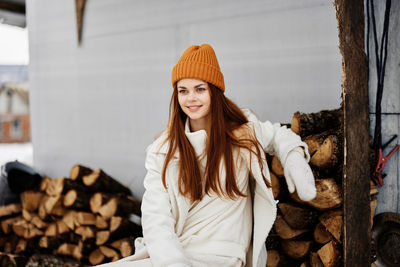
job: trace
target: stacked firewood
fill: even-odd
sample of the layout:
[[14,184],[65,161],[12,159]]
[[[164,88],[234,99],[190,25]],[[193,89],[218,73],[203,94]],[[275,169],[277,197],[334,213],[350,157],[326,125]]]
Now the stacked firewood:
[[129,220],[132,214],[141,215],[140,208],[141,203],[133,198],[129,189],[108,175],[101,169],[94,170],[80,165],[74,165],[71,170],[69,178],[63,178],[51,179],[43,176],[39,191],[26,191],[20,194],[20,203],[11,204],[7,206],[0,207],[0,251],[7,256],[9,261],[15,262],[19,255],[31,255],[35,253],[49,253],[71,257],[84,264],[96,265],[105,262],[114,261],[133,254],[134,250],[133,241],[135,237],[142,235],[141,227]]
[[[308,202],[302,201],[295,192],[291,195],[287,190],[282,166],[277,157],[270,158],[271,175],[274,197],[279,200],[278,207],[278,214],[272,230],[267,240],[266,245],[268,252],[267,267],[286,266],[317,267],[328,267],[339,266],[343,264],[342,250],[343,202],[341,185],[343,173],[343,135],[342,120],[343,116],[341,108],[334,110],[326,110],[316,113],[305,113],[295,112],[291,122],[291,129],[300,136],[307,145],[311,158],[309,162],[315,178],[317,193],[316,198]],[[376,205],[376,198],[371,203],[371,221]],[[371,182],[371,196],[378,193],[376,188]]]

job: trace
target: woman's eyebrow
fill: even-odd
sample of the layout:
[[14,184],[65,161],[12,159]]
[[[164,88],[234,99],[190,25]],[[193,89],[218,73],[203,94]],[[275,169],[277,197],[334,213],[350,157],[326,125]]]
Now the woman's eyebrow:
[[[202,84],[200,84],[193,87],[196,88],[200,86],[205,85],[204,83]],[[178,88],[181,88],[186,89],[186,87],[182,86],[178,86]]]

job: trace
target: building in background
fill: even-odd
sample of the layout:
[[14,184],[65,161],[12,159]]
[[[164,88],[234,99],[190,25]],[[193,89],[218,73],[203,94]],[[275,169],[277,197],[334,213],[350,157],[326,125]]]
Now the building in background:
[[4,64],[0,61],[0,86],[1,88],[3,84],[8,83],[16,83],[27,82],[28,80],[28,65],[24,64]]
[[0,88],[0,143],[21,143],[30,141],[30,130],[29,107],[29,92],[27,83],[5,83]]

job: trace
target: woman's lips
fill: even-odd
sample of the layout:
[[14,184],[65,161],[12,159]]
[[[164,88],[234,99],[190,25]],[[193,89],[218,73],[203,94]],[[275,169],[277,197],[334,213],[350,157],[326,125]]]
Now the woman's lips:
[[194,112],[200,109],[202,105],[197,105],[193,106],[187,106],[188,110]]

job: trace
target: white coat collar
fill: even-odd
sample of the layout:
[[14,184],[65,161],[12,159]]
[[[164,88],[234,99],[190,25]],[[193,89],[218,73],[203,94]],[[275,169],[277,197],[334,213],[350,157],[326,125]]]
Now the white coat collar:
[[[205,130],[200,130],[193,132],[190,131],[189,120],[187,117],[185,124],[185,134],[195,150],[196,156],[204,155],[206,144],[207,138],[207,134]],[[164,142],[167,137],[167,130],[165,130],[145,151],[150,151],[158,153],[167,154],[169,146],[169,141]],[[177,150],[174,155],[174,158],[179,158],[179,153]]]
[[185,133],[188,139],[192,145],[195,151],[197,157],[202,156],[205,151],[206,144],[207,138],[207,134],[205,130],[204,129],[193,132],[190,131],[189,120],[189,118],[187,118],[185,124]]

